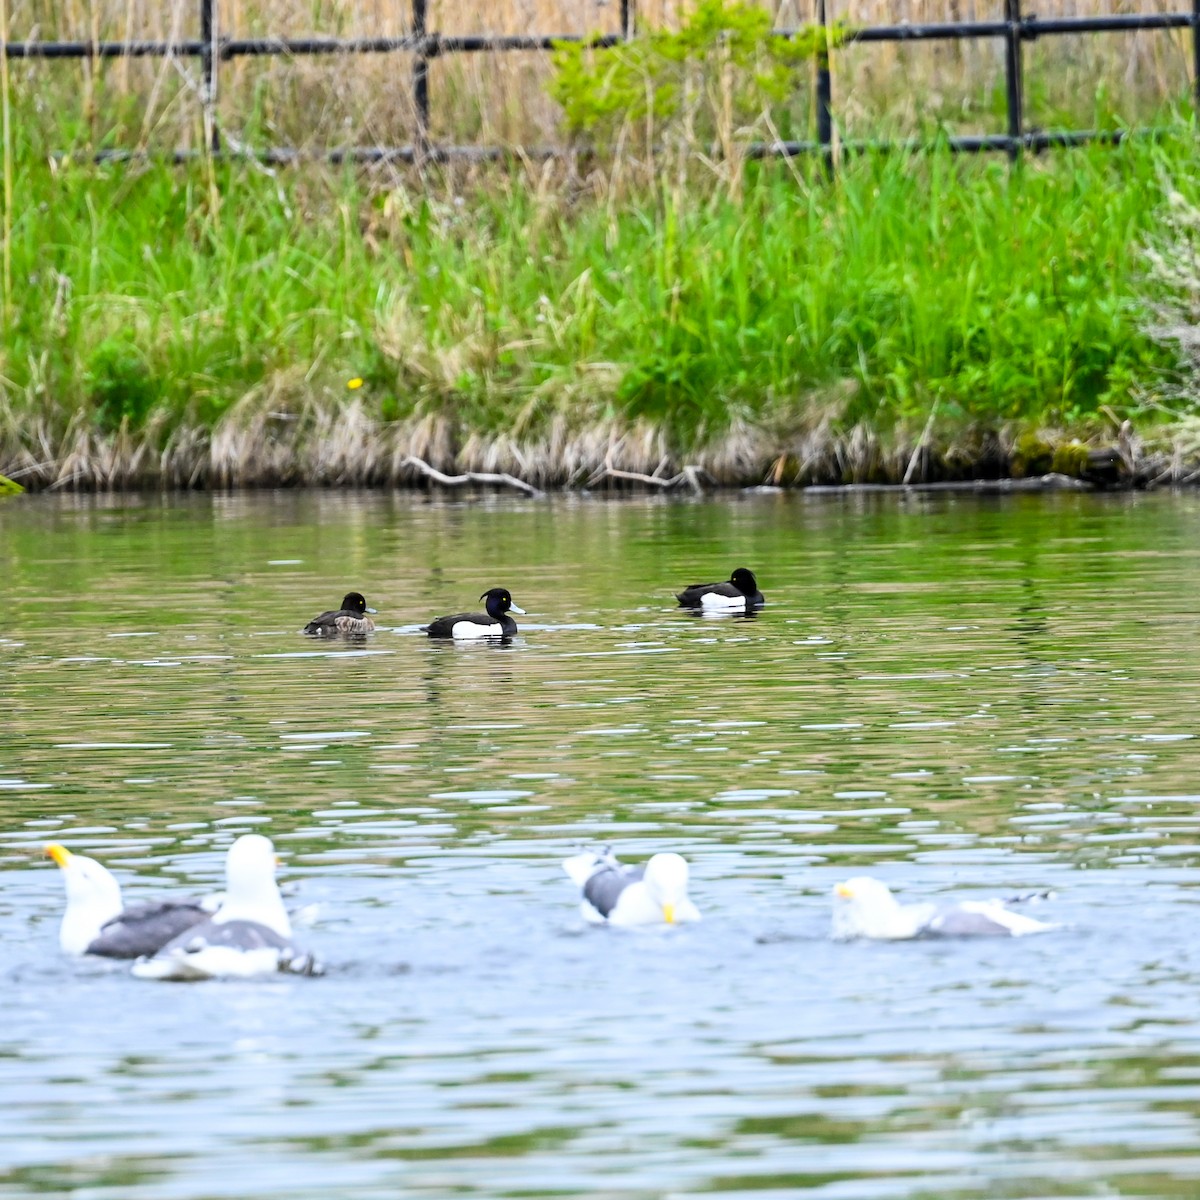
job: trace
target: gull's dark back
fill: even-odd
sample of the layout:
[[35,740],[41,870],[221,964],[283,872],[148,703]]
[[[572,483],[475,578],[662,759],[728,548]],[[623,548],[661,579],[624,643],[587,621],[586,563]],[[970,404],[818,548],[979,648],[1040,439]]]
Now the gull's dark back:
[[103,925],[99,934],[88,946],[86,953],[114,958],[129,959],[152,955],[182,934],[208,920],[213,915],[198,902],[145,901],[129,906],[120,914]]
[[629,866],[615,863],[602,867],[589,877],[583,888],[583,898],[603,916],[607,918],[615,907],[622,892],[630,885],[642,879],[645,873],[645,865]]

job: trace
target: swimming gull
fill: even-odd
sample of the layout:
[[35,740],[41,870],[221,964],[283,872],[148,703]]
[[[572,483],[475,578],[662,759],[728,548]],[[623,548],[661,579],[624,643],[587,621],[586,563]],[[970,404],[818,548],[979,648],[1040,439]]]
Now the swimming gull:
[[160,948],[187,930],[208,919],[220,902],[220,897],[179,900],[147,900],[124,906],[120,884],[108,869],[92,858],[73,853],[59,843],[50,843],[44,851],[61,868],[68,903],[59,930],[59,945],[65,953],[75,955],[87,954],[117,958],[135,958],[156,953]]
[[585,852],[565,860],[562,865],[569,877],[582,889],[581,912],[586,921],[624,926],[699,921],[701,916],[687,894],[688,864],[679,854],[670,852],[654,854],[644,866],[622,865],[608,850],[600,852]]
[[235,840],[226,857],[226,886],[224,903],[212,918],[188,930],[161,948],[157,953],[134,964],[132,973],[141,978],[164,980],[196,980],[220,977],[251,978],[283,972],[309,975],[322,973],[318,963],[292,941],[291,924],[274,877],[276,860],[273,843],[261,834],[246,834]]
[[837,884],[834,889],[832,936],[839,941],[860,938],[879,940],[906,940],[920,937],[1021,936],[1050,930],[1056,926],[1010,911],[1001,900],[966,901],[955,904],[924,903],[901,905],[884,882],[871,877],[859,876]]

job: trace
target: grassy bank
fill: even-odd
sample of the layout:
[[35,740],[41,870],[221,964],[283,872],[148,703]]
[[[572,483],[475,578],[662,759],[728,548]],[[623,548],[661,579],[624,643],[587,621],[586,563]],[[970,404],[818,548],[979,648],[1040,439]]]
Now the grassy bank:
[[763,163],[709,170],[695,164],[639,172],[628,161],[584,177],[565,166],[419,176],[304,168],[270,173],[248,163],[110,166],[51,161],[17,131],[11,266],[0,365],[0,473],[37,487],[315,480],[373,482],[414,477],[411,454],[442,470],[504,470],[541,484],[580,483],[608,466],[645,473],[699,463],[724,482],[910,478],[1049,468],[1054,442],[1078,436],[1111,441],[1126,417],[1151,450],[1184,436],[1187,409],[1170,377],[1179,353],[1164,325],[1187,321],[1200,290],[1187,268],[1200,193],[1193,126],[1182,118],[1164,141],[1050,154],[1011,170],[1005,162],[944,154],[847,159],[832,185],[814,164]]

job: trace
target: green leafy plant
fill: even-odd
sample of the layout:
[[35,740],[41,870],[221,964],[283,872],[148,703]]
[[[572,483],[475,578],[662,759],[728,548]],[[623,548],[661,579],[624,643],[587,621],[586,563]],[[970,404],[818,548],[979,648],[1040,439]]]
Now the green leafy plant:
[[802,83],[797,69],[845,39],[848,29],[843,25],[806,27],[788,37],[773,34],[771,14],[762,7],[737,0],[700,0],[678,31],[654,30],[612,47],[601,48],[590,42],[559,44],[554,53],[555,74],[549,90],[562,107],[568,129],[576,136],[586,136],[599,148],[611,148],[619,136],[708,139],[755,124],[763,112],[788,100]]
[[126,421],[132,429],[140,429],[159,397],[158,387],[144,359],[134,344],[124,339],[109,337],[94,348],[89,361],[86,375],[92,408],[98,425],[104,432],[114,432]]

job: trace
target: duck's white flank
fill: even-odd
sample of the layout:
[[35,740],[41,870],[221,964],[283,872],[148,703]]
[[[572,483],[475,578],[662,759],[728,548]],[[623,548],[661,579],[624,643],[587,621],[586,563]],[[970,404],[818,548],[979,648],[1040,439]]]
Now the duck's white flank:
[[[459,620],[451,628],[451,636],[456,639],[469,639],[504,636],[504,627],[497,622],[482,623],[468,620]],[[521,611],[515,609],[511,611]]]
[[715,592],[705,592],[701,598],[701,608],[716,611],[745,611],[747,606],[747,599],[744,595],[730,596]]

